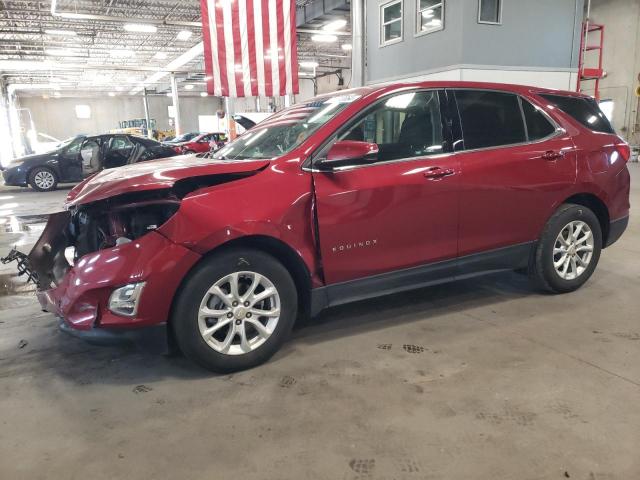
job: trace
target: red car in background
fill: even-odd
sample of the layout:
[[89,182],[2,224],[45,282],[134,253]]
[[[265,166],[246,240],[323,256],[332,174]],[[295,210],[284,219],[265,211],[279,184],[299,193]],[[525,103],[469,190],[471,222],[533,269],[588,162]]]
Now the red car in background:
[[202,134],[188,141],[173,145],[171,146],[178,154],[201,153],[205,153],[211,150],[216,150],[224,146],[227,141],[227,137],[225,133],[219,132],[212,133],[208,133]]
[[209,158],[178,157],[105,170],[76,186],[69,194],[65,211],[51,215],[41,238],[28,256],[13,250],[9,256],[39,285],[37,295],[44,309],[62,317],[62,329],[89,340],[140,332],[144,326],[168,333],[186,356],[214,371],[231,371],[255,366],[271,357],[284,342],[297,318],[318,313],[323,308],[498,271],[526,271],[536,288],[559,294],[576,290],[593,275],[602,250],[615,243],[627,227],[630,205],[629,147],[616,133],[594,99],[577,93],[513,85],[459,82],[426,82],[361,88],[320,96],[282,111],[259,124]]

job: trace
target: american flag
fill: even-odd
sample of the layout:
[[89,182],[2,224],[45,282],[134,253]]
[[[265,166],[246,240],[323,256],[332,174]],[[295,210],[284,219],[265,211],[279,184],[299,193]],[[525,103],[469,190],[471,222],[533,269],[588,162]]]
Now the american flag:
[[295,8],[295,0],[201,0],[203,27],[205,68],[207,73],[207,89],[209,94],[227,97],[266,96],[280,96],[299,93]]

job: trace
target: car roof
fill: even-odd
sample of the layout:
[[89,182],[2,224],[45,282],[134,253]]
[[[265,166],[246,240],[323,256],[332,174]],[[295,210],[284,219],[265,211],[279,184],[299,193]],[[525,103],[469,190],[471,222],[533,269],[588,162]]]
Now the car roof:
[[363,95],[375,93],[383,93],[400,89],[421,88],[435,88],[476,89],[494,90],[505,91],[521,94],[541,93],[546,94],[558,94],[567,96],[584,97],[588,96],[578,92],[527,85],[503,83],[480,82],[460,81],[425,81],[421,82],[403,82],[391,83],[378,86],[362,87],[354,89],[340,91],[339,94],[355,93]]

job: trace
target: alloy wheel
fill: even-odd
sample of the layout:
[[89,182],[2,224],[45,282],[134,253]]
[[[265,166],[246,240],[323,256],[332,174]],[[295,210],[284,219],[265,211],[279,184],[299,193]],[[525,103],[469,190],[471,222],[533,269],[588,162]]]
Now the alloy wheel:
[[217,281],[208,289],[201,302],[198,314],[198,323],[200,334],[209,347],[220,353],[228,355],[242,355],[257,349],[272,335],[280,319],[280,296],[274,285],[266,276],[250,271],[240,271],[225,276]]
[[553,251],[553,262],[556,273],[564,280],[574,280],[584,273],[587,269],[592,259],[594,247],[594,236],[588,224],[580,220],[576,220],[569,223],[562,228],[555,241]]
[[36,173],[34,177],[34,182],[37,187],[43,190],[48,190],[54,185],[55,181],[54,175],[50,171],[46,170],[41,170]]

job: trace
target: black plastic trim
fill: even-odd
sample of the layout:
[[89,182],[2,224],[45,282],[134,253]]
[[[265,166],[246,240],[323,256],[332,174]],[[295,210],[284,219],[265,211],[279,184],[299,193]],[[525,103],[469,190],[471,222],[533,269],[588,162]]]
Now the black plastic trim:
[[325,308],[378,296],[400,292],[500,271],[519,269],[527,266],[532,248],[536,245],[536,242],[528,242],[511,246],[410,268],[376,275],[360,279],[338,283],[311,290],[311,316],[315,315]]
[[628,225],[629,220],[629,216],[627,216],[610,222],[610,224],[606,243],[603,248],[606,248],[616,242],[622,235],[626,229]]

